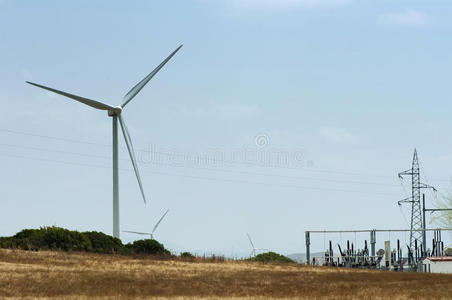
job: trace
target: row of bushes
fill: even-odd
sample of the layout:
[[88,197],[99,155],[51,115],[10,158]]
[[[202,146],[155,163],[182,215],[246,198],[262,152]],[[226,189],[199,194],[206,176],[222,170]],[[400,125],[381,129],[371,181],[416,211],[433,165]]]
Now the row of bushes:
[[[171,254],[162,244],[157,241],[152,239],[139,240],[124,245],[121,240],[100,232],[93,231],[87,232],[79,232],[53,226],[51,227],[42,227],[38,229],[25,229],[10,237],[0,237],[0,248],[18,249],[27,250],[48,250],[79,251],[112,254],[113,253],[128,255],[129,254],[147,254],[165,256],[170,256]],[[289,258],[273,252],[268,252],[257,255],[248,260],[263,262],[283,262],[296,263]],[[188,252],[184,252],[179,256],[183,259],[193,260],[197,257]],[[225,257],[217,257],[213,256],[208,260],[220,261],[224,261]]]
[[19,232],[11,237],[0,237],[0,248],[8,248],[28,250],[52,250],[75,251],[80,251],[102,253],[135,254],[169,255],[170,253],[164,246],[155,240],[148,239],[144,240],[140,240],[124,245],[121,240],[105,234],[101,232],[92,231],[88,232],[79,232],[53,226],[51,227],[42,227],[39,229],[26,229]]

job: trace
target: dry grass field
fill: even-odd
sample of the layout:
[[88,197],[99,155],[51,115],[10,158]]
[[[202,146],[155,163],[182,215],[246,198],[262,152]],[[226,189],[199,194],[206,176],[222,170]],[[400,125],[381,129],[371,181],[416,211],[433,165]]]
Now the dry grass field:
[[79,253],[51,252],[42,251],[38,252],[11,250],[0,250],[0,298],[21,299],[83,299],[87,298],[106,299],[114,298],[119,299],[169,298],[176,299],[261,299],[274,298],[293,299],[314,298],[347,299],[353,298],[360,299],[378,298],[385,299],[413,299],[417,298],[440,299],[452,299],[452,275],[447,275],[412,273],[394,273],[378,271],[352,270],[292,265],[284,265],[243,262],[218,262],[197,260],[193,261],[173,260]]

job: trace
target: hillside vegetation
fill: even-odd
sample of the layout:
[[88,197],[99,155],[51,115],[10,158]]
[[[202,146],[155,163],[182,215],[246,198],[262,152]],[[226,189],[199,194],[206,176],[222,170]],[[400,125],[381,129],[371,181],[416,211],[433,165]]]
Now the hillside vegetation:
[[170,255],[170,252],[164,248],[164,246],[155,240],[148,239],[144,240],[140,240],[124,245],[121,240],[105,234],[101,232],[83,232],[73,231],[58,227],[53,226],[51,227],[42,227],[38,229],[25,229],[10,237],[0,237],[0,248],[28,250],[51,250],[74,251],[91,252],[108,254],[112,254],[116,253],[125,255],[130,254]]
[[[138,254],[161,256],[171,256],[172,254],[160,243],[152,239],[137,240],[132,243],[124,244],[119,239],[103,233],[94,231],[86,232],[79,232],[53,226],[36,229],[25,229],[10,237],[0,237],[0,248],[7,249],[14,249],[38,251],[39,250],[52,250],[101,253],[106,254],[119,254],[123,255]],[[249,259],[262,262],[287,262],[296,263],[289,258],[273,252],[267,252]],[[189,252],[181,252],[180,257],[188,260],[197,258]],[[224,260],[224,257],[219,257],[211,256],[210,260]]]

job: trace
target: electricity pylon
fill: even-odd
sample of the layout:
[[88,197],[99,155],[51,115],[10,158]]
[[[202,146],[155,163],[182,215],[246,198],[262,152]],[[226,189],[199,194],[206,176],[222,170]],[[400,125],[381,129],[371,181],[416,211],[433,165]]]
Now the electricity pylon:
[[424,245],[425,245],[424,237],[423,233],[425,229],[423,225],[422,215],[421,204],[420,196],[421,194],[420,190],[424,188],[430,188],[436,191],[434,187],[420,182],[420,171],[417,153],[415,148],[413,157],[412,168],[403,172],[399,173],[398,176],[402,179],[404,175],[411,176],[412,178],[412,184],[411,197],[398,201],[398,205],[401,205],[403,203],[411,203],[411,217],[410,240],[410,248],[414,250],[415,242],[416,240]]

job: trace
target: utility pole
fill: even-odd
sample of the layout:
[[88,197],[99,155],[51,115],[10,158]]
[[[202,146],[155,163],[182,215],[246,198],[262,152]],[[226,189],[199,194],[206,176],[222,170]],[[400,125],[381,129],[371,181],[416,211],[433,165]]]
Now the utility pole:
[[375,258],[375,254],[376,236],[376,232],[375,230],[371,230],[370,232],[370,236],[371,252],[371,261],[372,263],[377,260]]
[[[422,200],[423,204],[422,208],[423,214],[422,218],[423,222],[423,230],[424,228],[423,235],[423,242],[422,240],[423,251],[426,252],[426,233],[425,228],[426,230],[426,221],[425,210],[426,212],[425,203],[425,194],[423,194]],[[422,256],[424,255],[422,254],[421,254]]]
[[398,205],[401,205],[403,203],[411,203],[411,216],[410,239],[410,248],[414,249],[416,241],[420,241],[424,242],[424,232],[425,227],[421,209],[420,190],[424,188],[430,188],[436,191],[434,187],[420,182],[420,171],[417,152],[415,148],[414,152],[412,164],[412,168],[398,174],[399,178],[403,179],[403,176],[412,176],[412,182],[411,197],[398,201]]
[[423,194],[423,210],[422,208],[423,214],[423,227],[424,231],[423,236],[423,248],[425,252],[426,250],[426,230],[425,232],[426,226],[426,220],[425,213],[426,211],[430,211],[432,213],[439,211],[452,211],[452,208],[435,208],[427,209],[425,206],[425,194]]

